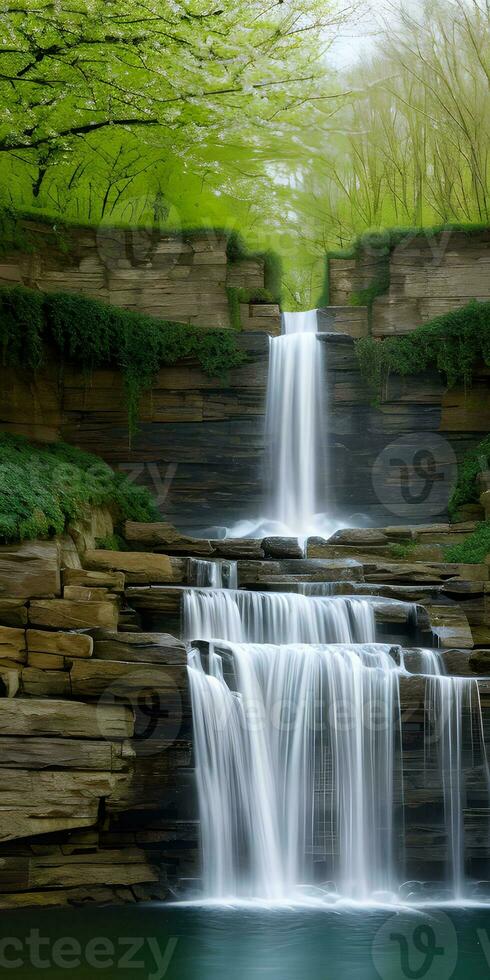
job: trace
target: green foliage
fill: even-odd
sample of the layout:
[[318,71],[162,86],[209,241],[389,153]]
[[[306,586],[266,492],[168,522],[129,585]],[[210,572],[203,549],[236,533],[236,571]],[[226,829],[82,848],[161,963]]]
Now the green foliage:
[[228,303],[230,322],[231,328],[238,331],[242,329],[240,310],[239,291],[237,287],[226,287],[226,291]]
[[402,559],[409,558],[417,547],[417,541],[410,541],[405,543],[391,543],[389,546],[390,556],[396,559]]
[[490,554],[490,521],[485,521],[477,524],[475,530],[464,542],[448,547],[445,553],[445,561],[453,563],[462,563],[477,564],[484,563],[486,559]]
[[61,534],[69,521],[81,516],[88,505],[109,507],[117,524],[130,520],[147,522],[160,519],[160,514],[148,491],[131,483],[125,475],[114,471],[98,457],[66,444],[33,445],[21,438],[0,432],[0,541],[5,542]]
[[[249,251],[241,235],[235,231],[228,232],[227,249],[227,258],[232,263],[244,260],[254,261],[264,261],[264,290],[267,296],[267,302],[280,303],[282,291],[282,278],[283,272],[282,261],[278,253],[271,249],[263,251]],[[240,300],[245,303],[252,300]]]
[[379,402],[384,384],[390,373],[401,375],[418,374],[431,368],[437,368],[444,376],[448,386],[452,387],[459,383],[470,386],[475,366],[480,362],[490,365],[490,302],[473,302],[466,306],[442,315],[420,326],[407,335],[376,340],[369,337],[356,340],[355,347],[362,375],[370,390],[375,404]]
[[478,502],[481,491],[477,483],[479,474],[490,468],[490,435],[487,435],[478,445],[466,453],[459,465],[457,482],[448,505],[449,514],[452,520],[457,520],[459,508],[464,504]]
[[46,344],[57,349],[62,357],[73,362],[86,372],[105,366],[112,366],[121,371],[124,376],[130,431],[134,431],[140,397],[143,391],[150,388],[155,375],[162,365],[171,365],[186,357],[195,357],[207,376],[222,376],[230,369],[244,362],[246,355],[237,348],[234,333],[229,330],[213,330],[161,320],[131,312],[78,295],[58,293],[46,294],[21,287],[0,290],[0,344],[4,364],[21,365],[36,369],[42,364]]
[[238,288],[237,293],[238,299],[240,303],[273,304],[275,301],[269,289],[258,287],[256,288]]
[[98,538],[95,542],[97,549],[113,551],[128,551],[129,549],[125,540],[120,534],[115,533],[102,538]]

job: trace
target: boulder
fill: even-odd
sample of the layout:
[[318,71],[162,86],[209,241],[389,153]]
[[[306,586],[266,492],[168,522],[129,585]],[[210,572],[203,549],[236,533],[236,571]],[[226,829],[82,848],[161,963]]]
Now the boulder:
[[75,586],[72,585],[63,587],[63,598],[68,600],[83,601],[87,602],[104,600],[115,601],[117,597],[106,588],[99,587],[91,588],[93,587]]
[[141,633],[113,632],[100,630],[95,633],[95,655],[97,659],[127,662],[154,663],[163,665],[186,664],[186,644],[168,633]]
[[124,534],[125,539],[132,545],[142,545],[143,547],[163,549],[169,552],[177,552],[192,556],[205,557],[213,554],[214,548],[209,540],[195,538],[182,534],[171,524],[166,522],[149,523],[131,522],[127,521],[125,525]]
[[304,558],[303,548],[296,537],[274,537],[267,537],[263,539],[262,544],[263,551],[266,558]]
[[74,542],[79,555],[82,556],[87,550],[96,548],[96,542],[113,535],[114,529],[112,515],[108,508],[103,506],[99,507],[87,505],[83,513],[70,522],[67,529],[68,533]]
[[45,697],[50,698],[70,698],[72,695],[69,672],[62,670],[46,670],[28,666],[22,671],[21,682],[21,689],[24,696],[39,698]]
[[92,656],[94,645],[93,637],[85,633],[67,632],[51,632],[43,630],[29,629],[26,632],[27,647],[29,654],[34,652],[49,655],[58,655],[62,657],[77,658],[86,658]]
[[341,560],[329,559],[284,559],[275,561],[252,561],[238,560],[238,585],[259,585],[270,582],[305,582],[309,581],[326,582],[343,580],[356,581],[362,580],[362,566],[359,562],[352,559]]
[[131,738],[134,731],[134,723],[132,710],[123,705],[106,704],[92,705],[73,701],[57,700],[17,699],[13,700],[0,700],[0,736],[42,736],[46,735],[98,740],[102,738],[119,739]]
[[230,538],[228,539],[216,540],[210,541],[213,547],[217,556],[230,559],[259,559],[264,558],[264,551],[261,539],[237,538]]
[[102,571],[93,571],[85,569],[76,569],[68,568],[63,570],[62,575],[63,587],[74,587],[78,586],[89,589],[103,588],[108,590],[112,593],[120,593],[124,591],[125,583],[125,577],[122,572],[106,570]]
[[61,587],[60,578],[60,550],[59,543],[55,540],[43,541],[34,540],[18,544],[0,545],[0,597],[42,597],[59,595]]
[[[388,543],[389,539],[382,529],[375,528],[355,529],[342,529],[333,534],[328,540],[329,544],[355,545],[362,546],[384,545]],[[308,541],[308,557],[310,550],[310,542],[313,551],[315,548],[315,542],[321,542],[326,540],[321,538],[310,538]],[[318,543],[317,547],[321,547]]]
[[30,603],[28,615],[30,625],[63,630],[72,629],[82,629],[102,627],[113,630],[117,628],[118,616],[118,609],[112,601],[73,601],[65,599],[55,599],[51,600],[36,600]]
[[107,570],[124,572],[127,584],[176,583],[181,583],[185,581],[186,575],[186,563],[185,559],[174,558],[161,554],[130,552],[121,552],[98,550],[85,552],[84,564],[87,569],[97,571],[103,571]]

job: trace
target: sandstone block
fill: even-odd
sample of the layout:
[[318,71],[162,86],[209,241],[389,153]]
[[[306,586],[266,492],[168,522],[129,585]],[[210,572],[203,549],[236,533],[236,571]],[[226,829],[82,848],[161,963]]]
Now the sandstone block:
[[186,664],[186,644],[175,637],[165,633],[144,633],[112,632],[100,630],[96,632],[94,639],[95,643],[95,658],[103,660],[162,664],[160,665]]
[[59,544],[55,539],[48,541],[30,541],[17,544],[4,545],[0,546],[0,596],[11,597],[43,597],[51,595],[60,595],[60,559]]
[[98,571],[104,571],[108,569],[112,571],[121,571],[125,573],[126,582],[131,584],[162,583],[179,583],[185,580],[186,567],[184,559],[172,558],[166,555],[146,553],[94,550],[85,552],[84,564],[87,569]]
[[85,569],[80,569],[64,568],[62,574],[62,578],[64,587],[75,587],[77,586],[89,589],[96,589],[100,588],[109,590],[112,593],[119,593],[124,591],[125,581],[125,577],[122,572],[106,570],[102,571],[93,571]]
[[32,629],[27,629],[26,634],[28,654],[34,653],[58,655],[62,657],[75,658],[84,658],[92,656],[94,644],[93,638],[86,633],[66,632],[54,632]]
[[123,705],[104,704],[96,705],[86,704],[74,701],[58,700],[17,699],[13,701],[0,698],[0,736],[60,736],[68,738],[95,739],[105,738],[116,739],[132,738],[134,730],[134,722],[132,710]]
[[24,629],[2,626],[0,626],[0,659],[22,664],[26,662],[26,633]]
[[190,537],[182,534],[171,524],[166,522],[150,523],[126,522],[124,536],[129,543],[153,547],[157,546],[166,548],[172,552],[181,552],[191,556],[205,556],[213,554],[214,549],[209,540]]
[[110,629],[117,629],[118,613],[116,605],[110,601],[73,601],[65,599],[55,599],[51,600],[37,600],[30,603],[28,614],[30,625],[64,630],[71,629],[95,628],[100,627]]
[[120,697],[152,691],[163,695],[178,696],[179,692],[187,690],[187,673],[185,665],[164,667],[156,664],[147,665],[140,663],[129,664],[116,661],[100,661],[93,659],[89,661],[78,660],[73,662],[70,672],[71,689],[75,697],[98,697],[110,691],[111,696]]

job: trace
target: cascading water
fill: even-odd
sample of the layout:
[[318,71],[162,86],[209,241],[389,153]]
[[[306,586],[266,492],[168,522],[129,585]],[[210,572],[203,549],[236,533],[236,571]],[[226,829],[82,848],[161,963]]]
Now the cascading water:
[[266,643],[285,644],[290,643],[375,642],[375,618],[372,604],[366,600],[349,597],[324,598],[290,594],[223,590],[201,591],[194,589],[184,593],[184,629],[187,640],[224,638],[237,643]]
[[194,558],[189,559],[190,567],[190,581],[195,583],[197,587],[208,587],[218,589],[224,588],[237,589],[237,562],[223,559],[209,560]]
[[[404,779],[400,682],[410,676],[402,648],[375,643],[373,602],[351,597],[313,597],[291,594],[191,590],[185,596],[186,636],[209,641],[207,655],[192,647],[189,653],[189,677],[194,720],[196,763],[202,835],[203,875],[205,894],[217,900],[244,898],[274,901],[297,901],[312,893],[361,901],[395,900],[405,877],[402,845]],[[469,729],[471,750],[488,773],[477,680],[445,675],[439,651],[418,650],[416,668],[426,690],[424,704],[431,748],[426,760],[427,770],[435,773],[441,787],[447,845],[446,876],[452,897],[461,898],[465,894],[463,812],[466,798],[463,774],[463,757]]]
[[325,400],[322,355],[322,349],[317,339],[317,310],[283,314],[283,333],[270,341],[270,362],[267,397],[266,424],[267,445],[270,453],[271,505],[271,517],[280,527],[277,533],[288,533],[301,536],[315,533],[315,519],[325,498],[325,449],[321,424],[324,418]]
[[266,488],[269,505],[264,518],[241,521],[227,532],[229,536],[291,535],[302,539],[310,535],[329,536],[345,524],[331,516],[332,502],[328,484],[328,453],[324,428],[328,401],[325,376],[326,346],[318,341],[317,309],[302,312],[282,313],[282,335],[270,339],[266,413],[266,446],[268,462]]

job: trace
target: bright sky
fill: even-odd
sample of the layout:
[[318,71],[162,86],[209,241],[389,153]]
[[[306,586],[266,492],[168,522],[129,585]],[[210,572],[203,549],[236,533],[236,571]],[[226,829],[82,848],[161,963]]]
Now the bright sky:
[[[366,0],[363,16],[352,16],[349,23],[345,26],[330,52],[329,58],[333,57],[339,68],[348,67],[356,61],[361,53],[374,47],[376,43],[377,30],[382,19],[396,18],[392,8],[397,4],[392,0]],[[420,7],[420,0],[405,0],[404,7],[411,13],[415,13]]]

